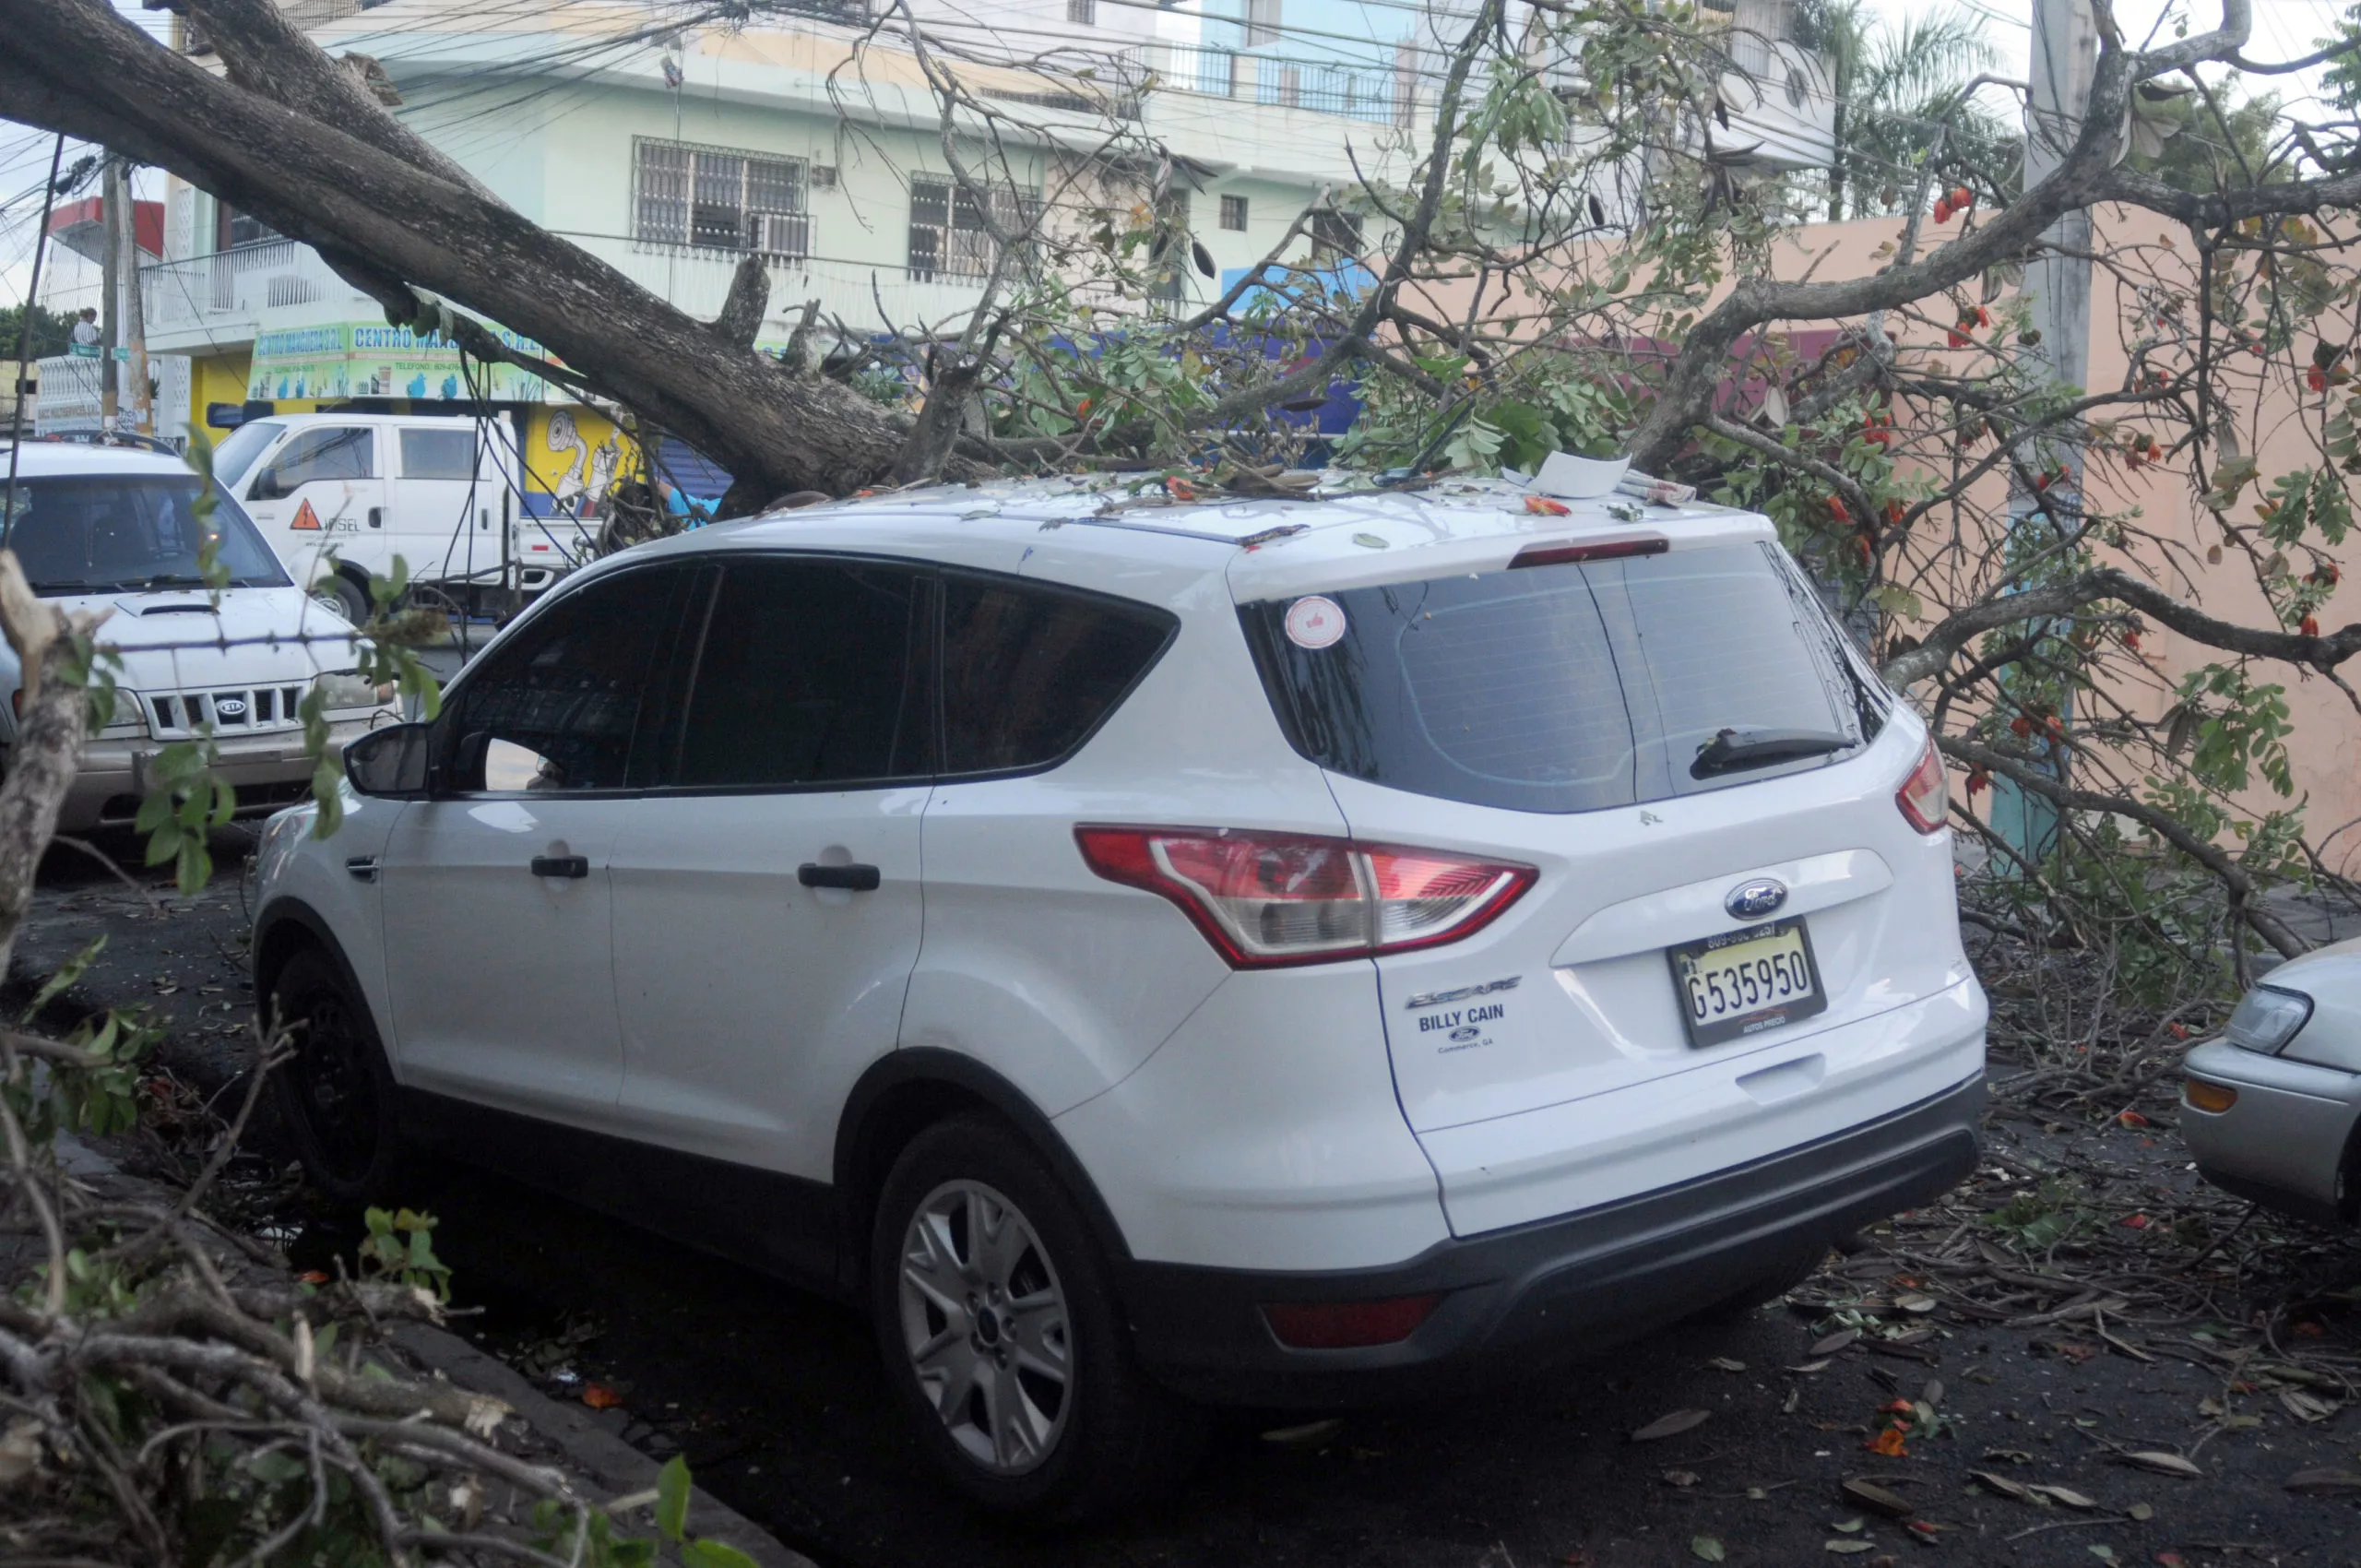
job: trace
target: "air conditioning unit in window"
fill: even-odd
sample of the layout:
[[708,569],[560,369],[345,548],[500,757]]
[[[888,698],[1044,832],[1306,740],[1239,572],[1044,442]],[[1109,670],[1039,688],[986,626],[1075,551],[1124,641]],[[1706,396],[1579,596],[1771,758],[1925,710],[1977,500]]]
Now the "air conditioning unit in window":
[[810,216],[804,213],[758,213],[752,216],[755,251],[763,255],[800,259],[809,255],[810,248]]

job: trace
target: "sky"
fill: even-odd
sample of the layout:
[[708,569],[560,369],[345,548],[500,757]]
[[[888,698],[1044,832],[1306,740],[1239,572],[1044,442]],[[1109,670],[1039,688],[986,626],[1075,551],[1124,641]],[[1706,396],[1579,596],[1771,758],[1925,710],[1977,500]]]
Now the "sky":
[[[2246,53],[2256,61],[2290,60],[2313,51],[2344,6],[2323,0],[2252,0],[2253,39]],[[2129,37],[2136,41],[2146,39],[2153,29],[2159,42],[2171,39],[2171,16],[2187,17],[2193,32],[2219,24],[2219,0],[2200,0],[2192,6],[2188,0],[2118,0],[2115,14]],[[1958,0],[1964,8],[1984,15],[1989,21],[1988,36],[2003,56],[2005,74],[2022,76],[2029,56],[2031,0]],[[1928,8],[1928,0],[1877,0],[1877,7],[1892,23]]]
[[[0,120],[0,302],[12,303],[24,298],[53,137]],[[2249,58],[2282,61],[2310,53],[2344,6],[2331,0],[2251,0],[2255,22]],[[1984,17],[1997,56],[1995,74],[2023,78],[2028,67],[2032,0],[1950,0]],[[2131,38],[2170,38],[2172,17],[2186,16],[2193,31],[2217,22],[2219,0],[2117,0],[2117,18]],[[160,36],[169,31],[169,13],[143,9],[136,0],[113,0],[117,9],[131,22]],[[2304,101],[2317,85],[2318,72],[2271,81],[2285,101]],[[1931,0],[1873,0],[1890,25],[1926,10]],[[161,196],[161,176],[145,174],[138,195],[150,198]],[[82,148],[69,144],[65,159],[69,165]]]

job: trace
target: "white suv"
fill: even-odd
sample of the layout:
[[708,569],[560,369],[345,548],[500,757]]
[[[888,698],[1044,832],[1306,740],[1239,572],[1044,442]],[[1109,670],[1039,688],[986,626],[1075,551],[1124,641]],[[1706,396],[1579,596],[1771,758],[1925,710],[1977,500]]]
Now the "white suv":
[[1840,1234],[1941,1193],[1973,1162],[1987,1006],[1958,941],[1944,776],[1921,721],[1880,686],[1759,516],[1701,505],[1536,515],[1508,486],[1187,506],[1038,481],[908,493],[708,529],[598,564],[514,624],[457,681],[437,722],[379,731],[347,753],[356,799],[340,832],[314,842],[306,808],[276,818],[262,848],[256,991],[308,1028],[283,1097],[314,1180],[342,1201],[384,1191],[402,1135],[458,1133],[475,1158],[869,1306],[893,1378],[950,1475],[989,1505],[1074,1516],[1173,1470],[1200,1403],[1330,1406],[1457,1387],[1785,1288]]

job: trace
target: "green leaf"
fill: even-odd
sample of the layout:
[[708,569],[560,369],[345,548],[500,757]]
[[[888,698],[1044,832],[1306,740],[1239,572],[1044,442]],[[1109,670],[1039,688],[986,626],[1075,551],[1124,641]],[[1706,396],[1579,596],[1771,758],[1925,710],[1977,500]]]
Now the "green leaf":
[[282,1450],[267,1450],[252,1453],[244,1462],[244,1467],[258,1479],[267,1485],[282,1485],[305,1476],[306,1467],[302,1460]]
[[210,878],[212,866],[209,851],[202,837],[192,836],[183,838],[176,866],[176,885],[183,897],[193,897],[201,892]]
[[657,1484],[658,1499],[655,1510],[656,1526],[666,1538],[677,1542],[683,1539],[692,1486],[690,1471],[683,1456],[677,1454],[666,1461],[659,1471]]
[[153,790],[143,799],[135,818],[135,831],[144,835],[152,835],[171,818],[174,806],[169,789]]
[[700,1539],[683,1544],[682,1550],[682,1561],[695,1568],[760,1568],[754,1560],[736,1548],[710,1539]]
[[78,981],[105,946],[107,939],[102,935],[93,940],[58,968],[34,995],[20,1016],[20,1023],[30,1023],[55,997]]

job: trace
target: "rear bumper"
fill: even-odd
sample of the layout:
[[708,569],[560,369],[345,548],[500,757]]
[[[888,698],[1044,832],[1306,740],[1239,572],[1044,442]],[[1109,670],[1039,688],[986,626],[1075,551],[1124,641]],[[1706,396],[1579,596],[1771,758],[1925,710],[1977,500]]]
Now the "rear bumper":
[[[1382,1268],[1317,1273],[1243,1271],[1135,1262],[1122,1265],[1121,1281],[1142,1363],[1178,1392],[1207,1402],[1269,1407],[1346,1407],[1464,1390],[1472,1381],[1597,1352],[1703,1308],[1857,1228],[1932,1200],[1973,1169],[1984,1086],[1980,1073],[1928,1099],[1819,1141],[1674,1186],[1529,1225],[1441,1242],[1409,1262]],[[1365,1301],[1440,1292],[1441,1303],[1408,1338],[1392,1345],[1341,1350],[1297,1350],[1279,1344],[1260,1311],[1264,1302]]]

